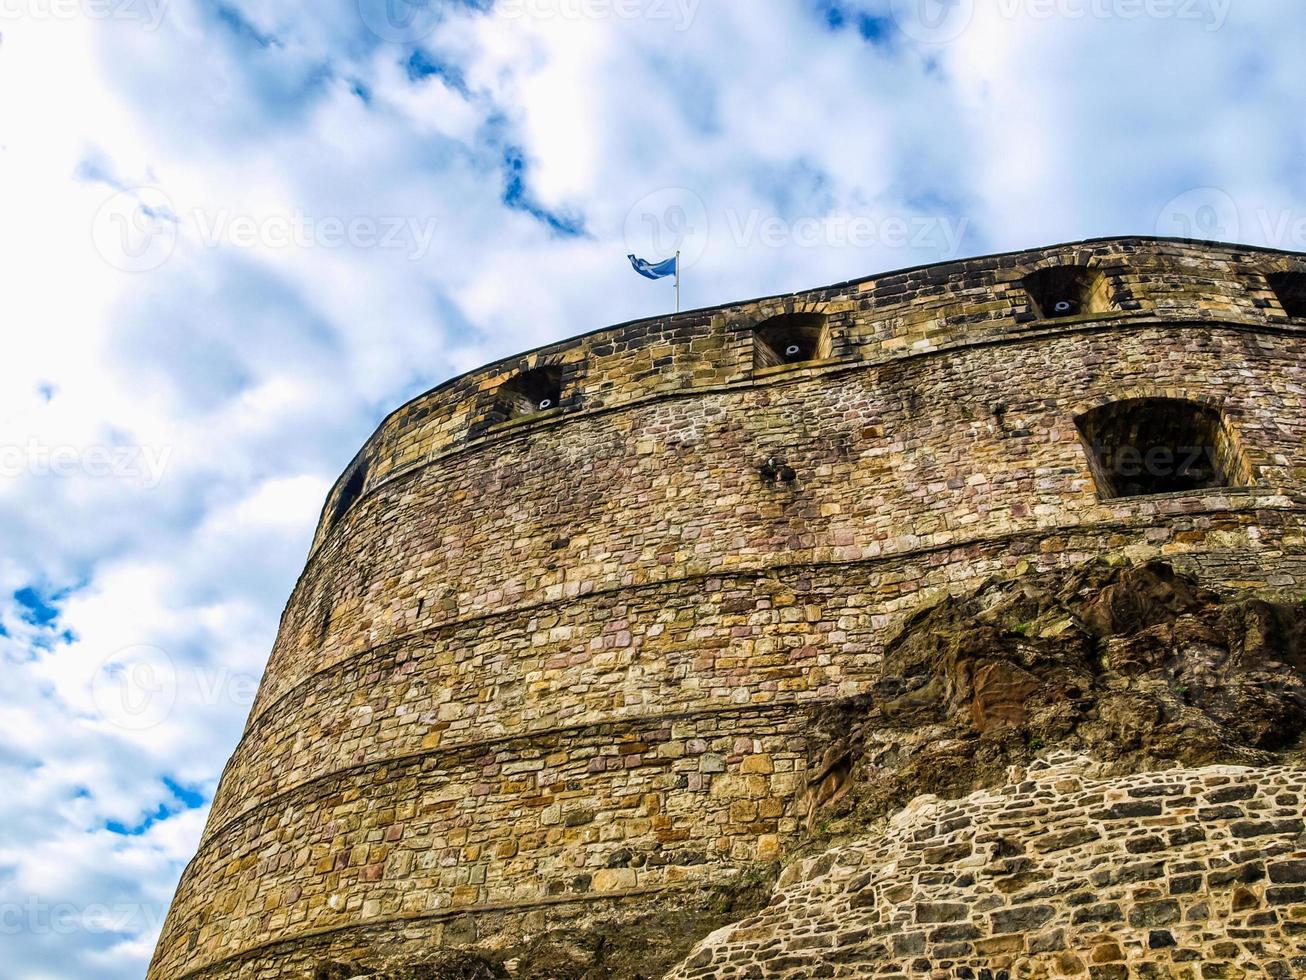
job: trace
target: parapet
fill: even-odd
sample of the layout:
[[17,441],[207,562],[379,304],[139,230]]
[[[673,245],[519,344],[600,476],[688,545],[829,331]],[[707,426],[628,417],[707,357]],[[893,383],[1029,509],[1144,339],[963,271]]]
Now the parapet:
[[1179,239],[1115,237],[917,267],[815,289],[612,326],[505,359],[443,383],[393,412],[366,443],[331,492],[314,543],[315,551],[349,505],[369,489],[436,458],[537,427],[654,398],[687,397],[725,387],[774,383],[799,373],[836,371],[968,346],[1104,323],[1144,325],[1155,318],[1306,329],[1306,255]]

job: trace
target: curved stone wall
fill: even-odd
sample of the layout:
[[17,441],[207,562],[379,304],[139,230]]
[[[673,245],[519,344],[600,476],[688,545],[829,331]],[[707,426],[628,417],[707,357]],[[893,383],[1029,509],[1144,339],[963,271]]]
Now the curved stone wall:
[[[308,565],[290,599],[247,730],[224,774],[201,848],[182,880],[149,976],[226,975],[239,962],[250,976],[277,977],[287,940],[358,935],[396,944],[457,909],[491,929],[515,908],[586,906],[726,879],[751,862],[775,860],[795,833],[816,745],[807,712],[869,690],[885,637],[921,598],[1027,562],[1054,567],[1108,551],[1169,555],[1215,584],[1257,580],[1287,590],[1299,587],[1306,497],[1306,324],[1286,318],[1264,276],[1301,265],[1299,256],[1131,238],[928,267],[805,293],[611,328],[469,374],[416,399],[386,420],[330,495]],[[1180,397],[1219,407],[1246,458],[1249,486],[1102,501],[1074,418],[1121,397]],[[1019,282],[1028,272],[1071,261],[1101,271],[1110,310],[1053,320],[1040,318]],[[752,325],[784,310],[826,313],[831,356],[808,364],[754,369]],[[561,407],[495,424],[494,389],[516,371],[543,363],[561,366]],[[773,458],[793,469],[793,481],[768,478],[761,470]]]

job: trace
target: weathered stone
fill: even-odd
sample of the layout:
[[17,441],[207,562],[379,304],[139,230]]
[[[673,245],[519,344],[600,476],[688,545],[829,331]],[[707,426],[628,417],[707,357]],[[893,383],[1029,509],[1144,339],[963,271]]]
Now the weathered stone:
[[[1232,820],[1203,825],[1204,835],[1171,834],[1153,861],[1131,861],[1128,835],[1107,834],[1021,860],[1039,868],[1045,900],[1011,905],[997,888],[1008,876],[982,875],[963,886],[932,864],[911,859],[939,830],[933,798],[924,798],[863,839],[837,845],[813,862],[821,873],[782,889],[769,907],[736,928],[721,930],[702,942],[704,977],[815,976],[821,962],[803,938],[858,926],[869,935],[907,923],[947,920],[944,924],[906,934],[885,950],[850,950],[838,959],[855,976],[963,976],[949,972],[951,963],[964,963],[974,976],[1098,976],[1166,979],[1201,976],[1178,963],[1216,964],[1217,977],[1248,958],[1261,961],[1270,977],[1268,944],[1306,956],[1306,932],[1265,906],[1244,878],[1255,877],[1256,862],[1234,863],[1221,883],[1202,888],[1167,889],[1167,869],[1190,872],[1185,876],[1201,885],[1200,868],[1240,861],[1249,854],[1233,846]],[[1306,781],[1299,768],[1214,767],[1147,772],[1125,777],[1084,777],[1100,765],[1058,753],[1042,773],[998,791],[981,790],[948,806],[969,816],[956,842],[1004,842],[1004,852],[1034,852],[1027,842],[1062,832],[1101,811],[1100,800],[1127,797],[1138,787],[1251,787],[1241,798],[1257,808],[1267,807],[1281,787]],[[1306,884],[1269,885],[1265,901],[1279,910],[1301,906],[1306,928]],[[872,907],[849,907],[840,897],[867,892],[878,874],[898,882]],[[1265,851],[1298,847],[1296,834],[1256,838]],[[1190,804],[1174,814],[1175,830],[1200,819]],[[1080,889],[1088,869],[1117,868],[1122,873],[1097,875],[1092,890]],[[1278,861],[1281,877],[1295,874],[1294,860]],[[1144,799],[1186,799],[1185,794],[1161,792]],[[786,950],[784,970],[766,951]],[[689,971],[672,971],[667,980],[688,980]]]
[[1297,883],[1306,882],[1306,860],[1271,862],[1268,866],[1268,874],[1271,881],[1276,884]]
[[[447,945],[506,952],[518,976],[655,976],[700,938],[764,903],[774,863],[900,820],[920,823],[865,909],[838,896],[842,915],[887,916],[863,948],[881,977],[939,957],[1008,972],[1021,957],[1075,957],[1089,928],[1124,930],[1136,903],[1178,900],[1175,962],[1199,963],[1210,946],[1193,930],[1256,929],[1238,942],[1301,946],[1295,881],[1241,881],[1258,849],[1271,864],[1299,858],[1303,781],[1283,769],[1306,729],[1303,643],[1306,333],[1267,277],[1301,269],[1299,256],[1240,247],[1125,238],[959,261],[806,292],[616,326],[487,366],[434,388],[386,418],[330,492],[306,567],[288,603],[258,696],[160,938],[148,980],[301,980],[323,962],[357,964],[373,973],[419,967]],[[1125,473],[1121,451],[1171,439],[1167,425],[1199,442],[1199,473]],[[974,938],[887,937],[919,904],[964,905]],[[1056,911],[1038,935],[1065,933],[1066,949],[1033,952],[1036,935],[991,932],[994,915],[1044,904]],[[768,969],[817,971],[806,945],[843,929],[811,929],[786,953],[772,930]],[[1267,892],[1241,925],[1220,926],[1236,883]],[[1156,860],[1170,874],[1127,883],[1095,872]],[[811,359],[789,364],[770,344],[799,325]],[[1040,306],[1055,288],[1071,289],[1082,315],[1050,318]],[[1105,770],[1066,767],[1038,757],[1063,748],[1095,757]],[[1079,928],[1072,917],[1112,905],[1127,919]],[[844,874],[834,861],[790,887]],[[1246,770],[1279,781],[1263,791]],[[992,873],[1018,854],[1032,863]]]
[[1047,923],[1055,915],[1055,909],[1047,905],[1039,905],[1015,908],[992,913],[991,918],[993,931],[997,933],[1030,932]]

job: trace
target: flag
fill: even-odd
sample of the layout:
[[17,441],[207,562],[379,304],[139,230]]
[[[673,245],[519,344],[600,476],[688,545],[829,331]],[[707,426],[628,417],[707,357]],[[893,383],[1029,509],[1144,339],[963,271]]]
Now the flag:
[[671,258],[656,264],[652,264],[631,254],[627,256],[635,271],[646,278],[654,280],[677,274],[677,258]]

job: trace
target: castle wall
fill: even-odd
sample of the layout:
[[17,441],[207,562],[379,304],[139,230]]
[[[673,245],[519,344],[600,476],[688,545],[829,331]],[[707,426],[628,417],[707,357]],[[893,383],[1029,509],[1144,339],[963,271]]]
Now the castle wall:
[[[293,591],[246,733],[224,774],[200,851],[184,875],[150,977],[178,977],[297,938],[360,929],[397,938],[456,909],[490,919],[542,900],[589,905],[728,877],[751,862],[775,860],[798,830],[808,770],[820,748],[809,718],[823,706],[870,690],[884,640],[923,598],[1029,562],[1050,567],[1114,550],[1174,556],[1213,583],[1301,590],[1306,478],[1306,327],[1285,318],[1262,276],[1298,260],[1246,250],[1128,240],[942,265],[795,296],[609,329],[459,378],[395,412],[363,449],[366,494],[336,522],[332,491],[307,569]],[[1135,499],[1100,501],[1074,416],[1116,398],[1161,395],[1219,405],[1247,458],[1251,486]],[[1107,270],[1113,311],[1053,322],[1035,318],[1017,281],[1029,270],[1076,257]],[[783,309],[820,309],[829,315],[834,356],[816,365],[753,371],[751,324]],[[489,423],[494,389],[516,369],[543,362],[563,365],[563,407],[519,422]],[[758,467],[779,456],[797,473],[793,483],[764,479]]]
[[794,869],[793,879],[765,911],[710,936],[667,979],[842,977],[1005,977],[1026,980],[1059,977],[1123,980],[1132,977],[1200,978],[1262,977],[1285,980],[1306,975],[1306,857],[1302,803],[1306,778],[1300,770],[1226,767],[1178,769],[1123,778],[1095,778],[1085,760],[1060,758],[995,792],[984,791],[955,802],[923,797],[898,814],[884,834],[839,847]]

